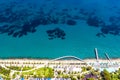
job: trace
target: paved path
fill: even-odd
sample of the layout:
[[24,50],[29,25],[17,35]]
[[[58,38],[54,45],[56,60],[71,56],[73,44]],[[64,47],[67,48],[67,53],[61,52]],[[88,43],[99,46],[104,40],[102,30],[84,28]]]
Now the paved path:
[[[3,65],[0,65],[7,70],[11,70],[10,75],[11,79],[13,75],[15,72],[20,72],[20,74],[23,72],[28,72],[32,71],[36,69],[39,69],[40,67],[46,67],[44,66],[48,65],[48,63],[46,63],[42,66],[41,65],[35,68],[29,70],[23,71],[22,72],[23,67],[22,66],[21,71],[13,70],[10,69]],[[77,57],[73,56],[64,56],[62,57],[56,58],[52,60],[48,61],[50,62],[59,60],[67,58],[73,58],[77,60],[85,62],[83,60]],[[22,62],[21,64],[23,64]]]

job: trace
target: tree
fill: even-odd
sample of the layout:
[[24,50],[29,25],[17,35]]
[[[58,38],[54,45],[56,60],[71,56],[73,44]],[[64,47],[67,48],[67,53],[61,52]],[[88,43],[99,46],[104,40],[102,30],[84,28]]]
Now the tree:
[[76,80],[76,78],[72,77],[71,80]]
[[77,75],[77,79],[80,80],[80,75]]
[[89,78],[86,80],[96,80],[93,78]]
[[92,70],[92,68],[93,67],[89,66],[87,67],[87,71]]
[[86,71],[86,67],[80,67],[82,68],[82,72],[85,72]]
[[109,72],[105,69],[104,69],[102,73],[101,71],[101,74],[103,78],[103,80],[111,80],[111,76]]
[[37,78],[37,75],[34,74],[33,77],[36,78]]

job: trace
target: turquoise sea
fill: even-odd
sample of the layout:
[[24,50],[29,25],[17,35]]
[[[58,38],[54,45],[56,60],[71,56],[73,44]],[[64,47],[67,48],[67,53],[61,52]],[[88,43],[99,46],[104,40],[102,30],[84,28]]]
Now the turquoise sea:
[[89,58],[95,58],[94,49],[95,48],[97,48],[99,53],[99,57],[102,58],[106,58],[104,54],[108,53],[109,57],[112,58],[120,58],[120,8],[119,3],[120,5],[120,0],[0,0],[0,58],[54,58],[62,56],[74,56],[78,57],[82,59]]

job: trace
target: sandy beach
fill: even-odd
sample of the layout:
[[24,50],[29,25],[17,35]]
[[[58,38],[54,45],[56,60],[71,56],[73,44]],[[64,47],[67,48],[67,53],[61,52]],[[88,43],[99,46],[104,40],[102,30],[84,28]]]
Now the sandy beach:
[[[113,61],[111,62],[116,62],[120,63],[120,59],[118,58],[114,59],[110,59],[110,61],[106,59],[99,59],[99,62],[108,62]],[[96,62],[96,59],[86,59],[83,61],[88,62]]]
[[[40,65],[49,64],[47,63],[51,64],[55,64],[56,65],[62,63],[60,64],[65,64],[66,65],[70,63],[86,63],[87,64],[92,63],[96,63],[97,62],[96,59],[86,59],[79,61],[81,60],[58,60],[44,59],[0,59],[0,64],[3,64],[10,65],[8,64],[12,65],[16,65],[16,67],[19,63],[19,67],[21,65],[22,66],[27,65],[31,65],[29,64],[33,65],[34,64],[38,65],[42,64]],[[111,59],[110,61],[105,59],[99,59],[99,63],[118,63],[120,66],[120,59]]]
[[[25,58],[26,59],[22,58],[24,59],[0,59],[0,62],[7,62],[5,61],[12,62],[45,62],[48,61],[46,62],[52,61],[55,59],[31,59],[27,58],[29,59]],[[82,60],[81,59],[81,63],[82,61],[86,62],[96,62],[96,59],[84,59]],[[115,58],[117,59],[109,59],[113,62],[120,62],[120,58]],[[99,62],[109,62],[109,60],[107,59],[99,59]],[[55,60],[56,61],[64,61],[62,62],[67,61],[80,61],[78,60],[74,60],[70,59],[72,60]]]

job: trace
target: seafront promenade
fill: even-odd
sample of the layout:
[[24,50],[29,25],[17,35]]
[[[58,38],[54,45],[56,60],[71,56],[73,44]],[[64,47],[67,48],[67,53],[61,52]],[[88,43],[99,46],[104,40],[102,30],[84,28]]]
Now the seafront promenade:
[[101,67],[106,65],[110,67],[120,67],[120,59],[111,59],[111,61],[110,61],[106,59],[99,59],[99,63],[98,61],[95,60],[97,59],[86,59],[82,60],[77,58],[78,57],[70,56],[71,59],[72,58],[74,59],[65,60],[64,58],[69,58],[70,57],[69,56],[66,57],[66,56],[60,59],[58,58],[52,60],[48,59],[0,59],[0,65],[9,66],[16,66],[23,67],[21,66],[25,67],[23,66],[36,67],[41,67],[48,66],[53,68],[55,66],[60,65],[65,66],[69,65],[74,66],[82,66],[80,67],[85,66],[94,66],[92,67],[97,66],[98,63],[100,67],[101,65]]
[[[96,69],[102,70],[106,69],[111,72],[114,71],[118,70],[120,67],[120,59],[110,59],[112,60],[104,59],[98,59],[100,60],[92,59],[85,59],[83,60],[77,57],[73,56],[62,56],[64,57],[60,57],[55,59],[0,59],[0,67],[8,71],[10,75],[9,75],[11,79],[12,80],[19,80],[22,73],[23,74],[27,74],[35,71],[36,73],[36,70],[41,70],[43,68],[50,69],[48,68],[54,69],[54,77],[57,77],[60,70],[60,72],[65,72],[64,75],[67,75],[69,73],[80,73],[79,75],[85,74],[86,73],[90,73],[88,72],[82,72],[84,67],[90,67],[96,70],[98,70]],[[30,74],[28,75],[23,76],[26,78],[30,75]],[[0,74],[1,76],[6,77],[5,75],[1,74]],[[27,80],[36,80],[34,79],[24,79]],[[34,77],[34,74],[32,73],[31,77]],[[17,73],[19,73],[18,77],[17,74]],[[16,75],[16,77],[13,76]],[[44,77],[43,75],[42,77]],[[44,72],[44,69],[43,70]]]
[[[0,65],[11,66],[21,66],[19,67],[24,66],[35,67],[42,66],[40,67],[44,66],[47,66],[52,67],[58,65],[75,65],[73,66],[77,65],[82,66],[86,66],[87,64],[85,61],[78,58],[74,56],[64,56],[59,58],[53,59],[0,59]],[[64,58],[72,58],[68,60]]]

